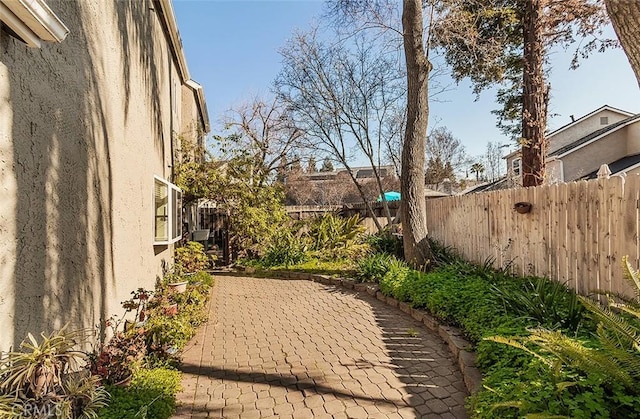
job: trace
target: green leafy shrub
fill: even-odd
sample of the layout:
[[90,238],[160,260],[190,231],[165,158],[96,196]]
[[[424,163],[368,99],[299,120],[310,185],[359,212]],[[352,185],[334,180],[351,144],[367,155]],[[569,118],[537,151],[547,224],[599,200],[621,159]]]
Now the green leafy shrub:
[[356,267],[356,279],[362,282],[380,282],[389,269],[392,258],[390,255],[383,253],[373,253],[359,260]]
[[508,311],[528,317],[540,325],[551,328],[561,328],[565,330],[577,331],[582,321],[585,310],[576,293],[561,283],[544,278],[527,278],[522,281],[522,286],[509,288],[492,286],[493,291],[502,301]]
[[185,278],[189,283],[191,285],[199,283],[209,288],[211,288],[214,284],[214,277],[206,271],[199,271],[194,274],[185,276]]
[[394,258],[390,263],[387,271],[383,278],[379,282],[381,290],[385,295],[390,295],[399,300],[405,301],[407,297],[407,289],[406,285],[409,274],[413,273],[405,263]]
[[306,253],[307,247],[303,240],[289,227],[283,226],[284,227],[276,231],[270,240],[269,244],[266,248],[265,254],[262,258],[262,266],[269,267],[281,265],[287,266],[297,264],[306,261],[308,257]]
[[136,372],[130,385],[126,387],[109,386],[108,390],[111,395],[111,403],[99,412],[99,418],[106,419],[123,419],[134,418],[163,419],[170,418],[175,410],[175,396],[180,388],[180,373],[176,370],[164,368],[157,368],[148,370],[140,370]]
[[204,247],[201,243],[190,241],[184,246],[176,249],[175,260],[175,264],[174,268],[177,273],[192,273],[206,269],[210,267],[210,260],[204,251]]
[[383,253],[395,256],[402,259],[403,255],[403,250],[401,238],[391,233],[388,229],[384,229],[384,230],[375,234],[368,235],[365,240],[374,252],[379,253]]

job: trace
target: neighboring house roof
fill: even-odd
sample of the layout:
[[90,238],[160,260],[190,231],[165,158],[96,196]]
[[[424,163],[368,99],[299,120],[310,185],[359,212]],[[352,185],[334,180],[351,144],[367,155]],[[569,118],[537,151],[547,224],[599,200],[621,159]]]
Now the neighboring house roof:
[[553,131],[546,134],[547,138],[557,134],[569,128],[578,124],[584,120],[602,111],[608,110],[614,112],[619,113],[626,116],[630,116],[634,115],[630,112],[607,105],[601,107],[573,121]]
[[616,131],[640,119],[640,114],[637,114],[630,117],[607,126],[601,129],[595,131],[587,135],[548,154],[548,157],[555,157],[553,156],[561,157],[599,139],[604,136]]
[[462,195],[473,193],[486,192],[495,190],[504,189],[506,186],[507,177],[503,177],[503,178],[496,180],[492,182],[487,182],[471,187],[459,193]]
[[[301,175],[315,181],[327,180],[335,178],[339,174],[348,172],[346,168],[339,168],[333,171],[323,172],[300,173]],[[374,172],[371,166],[367,166],[363,167],[354,167],[350,168],[351,173],[354,173],[357,179],[369,179],[375,177]],[[393,166],[388,165],[377,167],[380,177],[384,177],[395,174],[393,170]]]
[[[625,172],[630,169],[640,166],[640,153],[635,155],[627,156],[608,164],[611,174],[615,174]],[[588,180],[597,178],[598,169],[584,176],[582,179]]]
[[425,197],[428,198],[433,198],[446,197],[451,196],[451,195],[444,192],[434,190],[429,188],[425,188]]

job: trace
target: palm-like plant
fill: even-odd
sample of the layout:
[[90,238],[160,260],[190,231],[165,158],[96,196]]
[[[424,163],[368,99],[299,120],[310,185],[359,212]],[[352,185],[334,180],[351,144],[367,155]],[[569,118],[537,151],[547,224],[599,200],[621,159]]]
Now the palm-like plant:
[[314,222],[310,227],[309,234],[312,240],[312,249],[317,250],[322,250],[348,247],[356,242],[366,229],[361,223],[361,219],[356,215],[346,219],[332,214],[325,214]]
[[481,163],[477,162],[473,164],[472,163],[470,170],[473,174],[474,172],[476,176],[476,180],[479,181],[480,177],[480,176],[485,170],[484,165]]

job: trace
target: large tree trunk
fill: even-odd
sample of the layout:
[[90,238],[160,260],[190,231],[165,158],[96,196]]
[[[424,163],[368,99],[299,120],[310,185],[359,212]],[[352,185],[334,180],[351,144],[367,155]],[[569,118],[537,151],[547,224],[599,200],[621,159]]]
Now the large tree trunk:
[[523,24],[524,46],[523,98],[522,133],[522,165],[523,187],[542,185],[544,178],[546,145],[544,132],[546,127],[548,88],[545,82],[543,66],[544,49],[541,19],[543,11],[542,4],[544,0],[524,0]]
[[636,0],[605,0],[607,11],[619,40],[626,54],[640,86],[640,3]]
[[401,184],[401,219],[403,227],[403,238],[405,259],[408,263],[417,268],[426,267],[431,257],[431,250],[427,241],[426,210],[424,187],[425,145],[429,113],[428,94],[428,78],[431,67],[424,50],[423,33],[422,0],[403,0],[402,22],[407,74],[407,120],[402,153]]

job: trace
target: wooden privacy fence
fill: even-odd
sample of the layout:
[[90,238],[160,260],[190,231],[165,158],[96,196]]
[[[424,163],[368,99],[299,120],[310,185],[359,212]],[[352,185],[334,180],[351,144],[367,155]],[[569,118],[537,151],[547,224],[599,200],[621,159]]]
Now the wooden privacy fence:
[[[493,258],[496,267],[512,266],[516,274],[545,276],[567,284],[584,295],[597,288],[633,296],[633,290],[623,278],[622,257],[627,254],[632,265],[637,269],[640,261],[639,231],[640,175],[631,175],[626,177],[614,176],[610,178],[490,192],[427,200],[427,224],[431,237],[446,245],[455,247],[464,257],[478,263],[483,263],[489,258]],[[531,212],[522,214],[514,211],[514,203],[527,202],[532,204]]]

